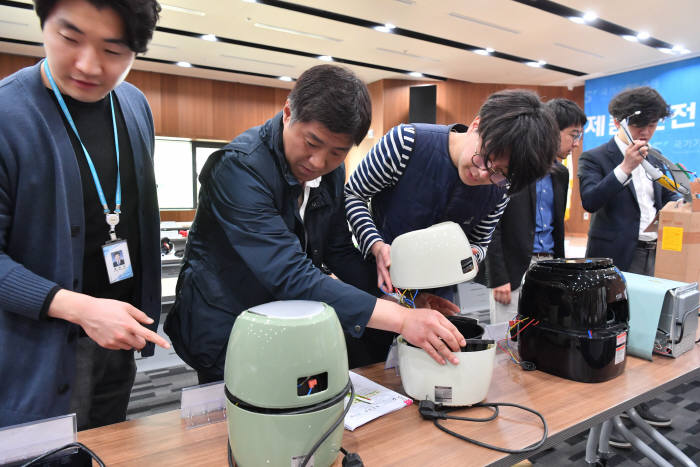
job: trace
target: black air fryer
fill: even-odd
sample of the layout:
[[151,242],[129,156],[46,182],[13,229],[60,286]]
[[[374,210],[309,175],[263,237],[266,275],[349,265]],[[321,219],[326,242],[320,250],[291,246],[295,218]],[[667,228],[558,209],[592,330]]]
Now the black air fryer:
[[523,329],[518,336],[518,346],[521,360],[533,362],[537,369],[561,377],[581,382],[601,382],[609,380],[622,373],[625,367],[629,309],[626,285],[622,275],[609,258],[587,259],[556,259],[537,262],[526,272],[521,289],[518,311],[520,318],[532,317],[532,323]]

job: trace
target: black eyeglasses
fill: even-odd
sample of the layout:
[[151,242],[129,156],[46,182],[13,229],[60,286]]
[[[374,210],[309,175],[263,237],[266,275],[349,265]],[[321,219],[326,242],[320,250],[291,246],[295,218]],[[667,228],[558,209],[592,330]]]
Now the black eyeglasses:
[[579,141],[582,139],[583,135],[583,133],[578,131],[572,131],[569,135],[572,139],[574,142]]
[[475,152],[471,159],[474,166],[481,170],[485,170],[489,172],[489,180],[495,185],[499,187],[505,187],[510,185],[510,181],[508,177],[503,173],[501,169],[494,169],[490,160],[485,161],[481,155],[477,152]]

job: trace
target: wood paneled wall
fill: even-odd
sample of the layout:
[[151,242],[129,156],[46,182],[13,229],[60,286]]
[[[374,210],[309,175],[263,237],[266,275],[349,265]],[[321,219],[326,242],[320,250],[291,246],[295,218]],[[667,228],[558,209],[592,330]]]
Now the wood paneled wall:
[[[290,90],[140,71],[131,71],[126,79],[144,92],[151,106],[157,135],[198,139],[229,141],[250,127],[261,124],[282,108]],[[583,86],[571,91],[563,87],[469,83],[453,80],[443,82],[437,82],[437,123],[447,124],[457,122],[470,123],[484,101],[491,93],[508,88],[521,88],[533,90],[546,100],[556,97],[567,97],[583,106]],[[425,84],[425,81],[397,80],[382,80],[368,85],[372,100],[373,116],[370,135],[350,153],[346,162],[347,170],[349,174],[377,140],[393,126],[408,121],[410,85]],[[567,223],[567,233],[587,233],[588,221],[584,220],[575,172],[576,163],[580,150],[576,150],[573,159],[574,173],[570,217]],[[0,79],[19,69],[36,63],[38,58],[4,54],[0,54]],[[161,211],[162,220],[188,221],[194,217],[194,210],[180,211]]]

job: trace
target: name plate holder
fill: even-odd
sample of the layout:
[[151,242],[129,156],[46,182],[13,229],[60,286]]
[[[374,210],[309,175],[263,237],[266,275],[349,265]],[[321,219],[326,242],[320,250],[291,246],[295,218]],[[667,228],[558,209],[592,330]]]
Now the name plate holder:
[[186,426],[188,429],[220,422],[226,419],[225,389],[225,382],[215,382],[202,385],[183,388],[181,395],[181,418],[185,420]]
[[0,466],[33,459],[49,451],[77,442],[77,423],[75,414],[70,414],[7,427],[0,429]]

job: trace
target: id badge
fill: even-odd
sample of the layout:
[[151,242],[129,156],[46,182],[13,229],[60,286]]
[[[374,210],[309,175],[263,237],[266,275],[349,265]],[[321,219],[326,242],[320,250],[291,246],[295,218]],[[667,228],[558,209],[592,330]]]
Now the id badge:
[[133,277],[133,272],[126,240],[118,240],[109,242],[102,246],[104,258],[110,284]]

